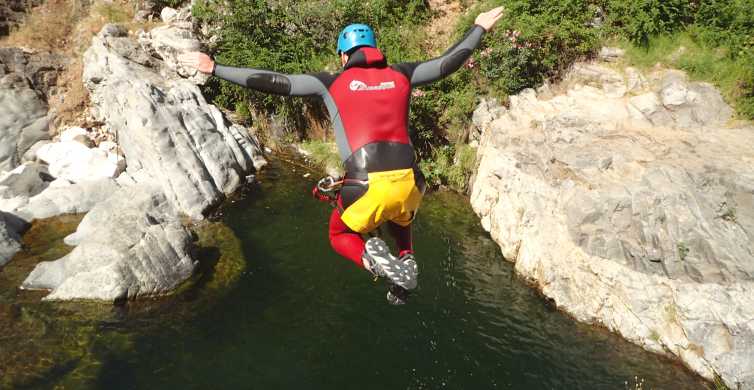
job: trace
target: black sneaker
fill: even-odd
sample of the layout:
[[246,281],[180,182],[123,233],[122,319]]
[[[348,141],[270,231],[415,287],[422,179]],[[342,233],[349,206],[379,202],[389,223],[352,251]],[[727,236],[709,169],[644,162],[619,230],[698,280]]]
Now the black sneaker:
[[409,291],[402,287],[394,284],[389,287],[386,297],[389,304],[394,305],[402,305],[406,304],[408,299]]

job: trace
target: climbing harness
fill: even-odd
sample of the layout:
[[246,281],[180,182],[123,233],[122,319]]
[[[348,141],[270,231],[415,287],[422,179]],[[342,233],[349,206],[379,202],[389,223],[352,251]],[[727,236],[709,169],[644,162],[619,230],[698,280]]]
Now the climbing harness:
[[312,191],[312,196],[321,201],[330,203],[330,206],[337,207],[337,201],[339,193],[343,183],[343,179],[337,179],[330,176],[326,176],[318,181]]

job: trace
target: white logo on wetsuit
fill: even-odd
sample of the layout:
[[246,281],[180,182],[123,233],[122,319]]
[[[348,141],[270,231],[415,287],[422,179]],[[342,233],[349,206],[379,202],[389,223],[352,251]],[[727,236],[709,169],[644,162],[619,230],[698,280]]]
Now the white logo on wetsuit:
[[391,81],[387,82],[383,82],[378,85],[370,86],[363,82],[358,80],[352,80],[349,86],[351,91],[367,91],[382,90],[391,89],[395,88],[395,82]]

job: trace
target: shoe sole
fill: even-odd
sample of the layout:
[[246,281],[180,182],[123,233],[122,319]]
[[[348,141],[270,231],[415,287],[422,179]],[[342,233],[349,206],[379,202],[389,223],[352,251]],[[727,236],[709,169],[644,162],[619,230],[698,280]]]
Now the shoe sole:
[[386,297],[389,304],[397,306],[406,304],[406,300],[402,299],[388,291]]
[[376,238],[372,238],[367,241],[365,248],[368,254],[375,259],[383,259],[391,269],[397,269],[406,272],[400,272],[407,274],[405,282],[402,278],[400,274],[394,276],[386,275],[394,284],[399,285],[407,290],[411,290],[417,288],[418,264],[413,260],[408,260],[405,262],[400,261],[400,259],[393,257],[388,246],[382,239]]

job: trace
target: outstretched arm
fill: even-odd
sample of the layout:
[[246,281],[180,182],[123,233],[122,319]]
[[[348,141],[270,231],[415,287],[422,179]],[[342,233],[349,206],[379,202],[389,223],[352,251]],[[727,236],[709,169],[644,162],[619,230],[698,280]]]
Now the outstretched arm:
[[179,59],[184,65],[196,68],[201,72],[212,75],[244,87],[267,93],[292,96],[300,96],[319,95],[327,90],[325,84],[317,76],[304,74],[288,75],[271,71],[248,68],[232,67],[218,64],[205,54],[197,52],[182,54]]
[[470,56],[474,49],[478,47],[481,41],[484,32],[489,31],[503,15],[503,7],[499,7],[481,14],[475,19],[475,24],[458,43],[457,43],[440,56],[429,61],[409,63],[402,63],[394,66],[395,68],[405,74],[411,82],[411,86],[418,86],[430,83],[446,77],[459,69]]

